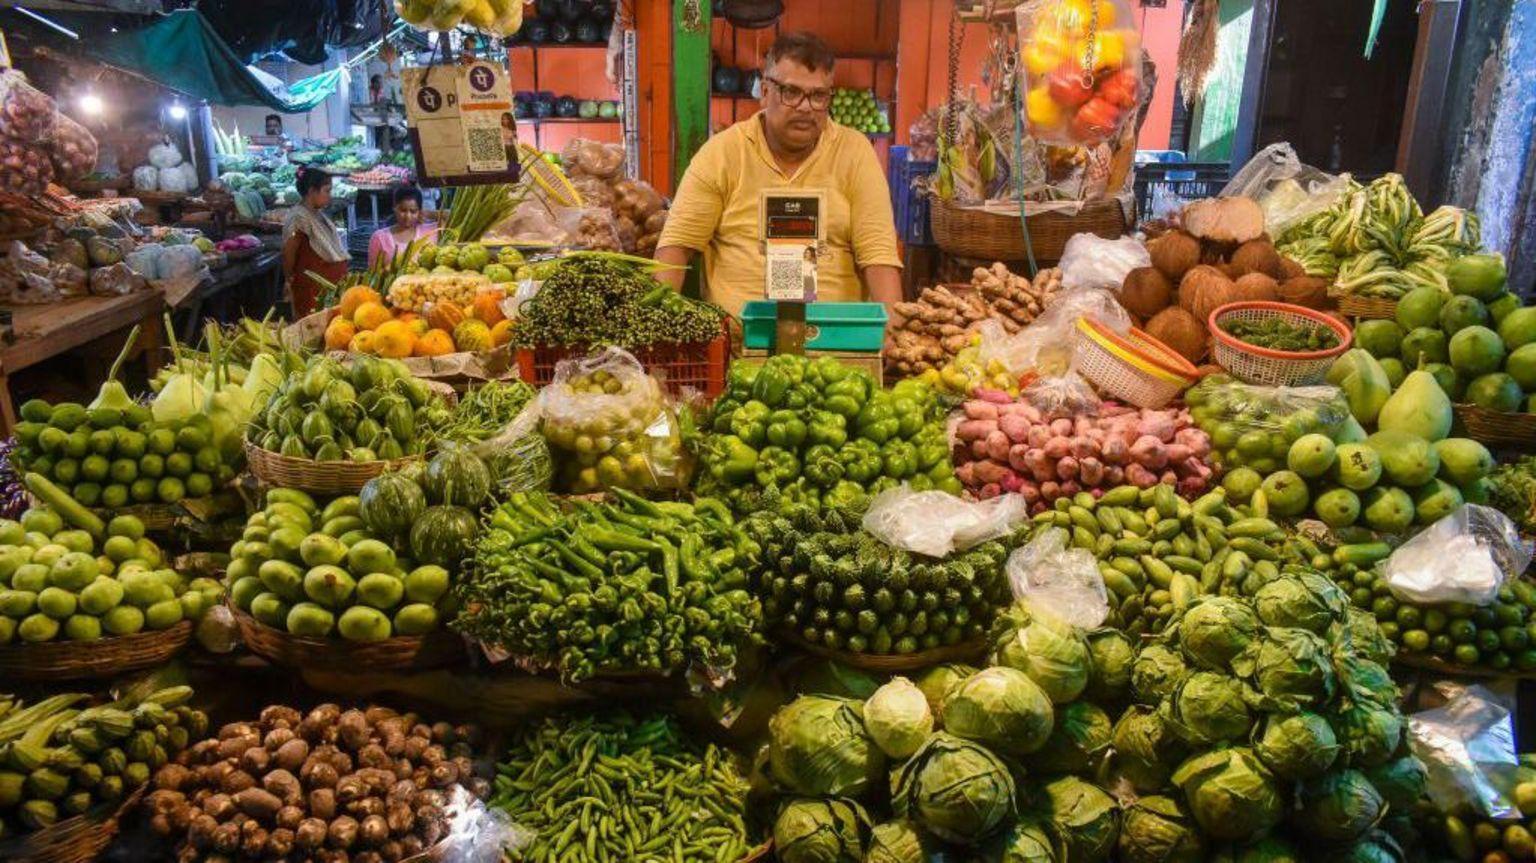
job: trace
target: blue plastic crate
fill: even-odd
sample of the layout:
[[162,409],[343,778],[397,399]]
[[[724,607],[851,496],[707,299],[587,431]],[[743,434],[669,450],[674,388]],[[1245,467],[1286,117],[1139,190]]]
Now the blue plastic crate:
[[[879,352],[883,347],[887,316],[885,307],[881,303],[865,302],[815,302],[806,307],[807,339],[805,345],[806,349],[872,352]],[[741,314],[744,346],[750,349],[771,349],[774,345],[777,329],[777,302],[755,299],[746,303]]]
[[934,246],[929,217],[930,206],[928,197],[919,190],[918,181],[933,174],[937,168],[936,161],[911,161],[909,148],[905,146],[893,146],[890,151],[888,180],[897,230],[899,239],[908,245]]

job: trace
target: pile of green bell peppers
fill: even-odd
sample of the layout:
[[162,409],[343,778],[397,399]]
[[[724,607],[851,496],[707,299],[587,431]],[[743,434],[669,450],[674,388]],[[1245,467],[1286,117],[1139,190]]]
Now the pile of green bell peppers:
[[700,444],[700,492],[723,496],[741,511],[782,505],[857,504],[868,496],[904,482],[915,490],[938,489],[959,495],[962,487],[954,476],[940,398],[925,382],[905,379],[887,390],[865,371],[826,356],[814,359],[782,354],[760,363],[738,362],[729,371],[726,390],[707,415]]

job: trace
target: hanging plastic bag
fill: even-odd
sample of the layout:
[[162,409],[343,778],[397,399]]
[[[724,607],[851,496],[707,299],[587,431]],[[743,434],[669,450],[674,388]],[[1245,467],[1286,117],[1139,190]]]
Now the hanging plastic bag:
[[1011,553],[1004,567],[1015,599],[1033,609],[1043,609],[1051,615],[1082,629],[1095,629],[1108,617],[1109,608],[1106,588],[1095,557],[1089,551],[1071,546],[1069,533],[1060,528],[1052,527],[1042,532],[1027,544]]
[[1427,794],[1438,811],[1450,813],[1476,812],[1490,819],[1521,819],[1521,813],[1511,795],[1519,762],[1510,710],[1491,692],[1480,686],[1465,687],[1445,680],[1436,686],[1449,700],[1441,707],[1408,715],[1409,744],[1414,755],[1424,764],[1427,774]]
[[1141,38],[1131,4],[1125,0],[1027,0],[1016,8],[1017,28],[1020,38],[1020,68],[1024,83],[1024,115],[1030,136],[1053,145],[1092,147],[1118,137],[1127,123],[1133,121],[1142,96]]
[[1499,510],[1476,504],[1465,504],[1413,537],[1393,552],[1384,565],[1387,584],[1394,596],[1401,600],[1421,604],[1460,602],[1481,606],[1494,602],[1506,578],[1518,577],[1531,562],[1531,554],[1521,540],[1516,525]]
[[1137,268],[1151,266],[1150,255],[1144,243],[1134,237],[1125,237],[1111,240],[1087,233],[1080,233],[1071,237],[1066,243],[1059,266],[1062,272],[1062,284],[1065,289],[1090,288],[1106,289],[1118,293],[1130,271]]
[[1268,146],[1253,156],[1231,179],[1221,192],[1220,197],[1249,197],[1259,202],[1265,213],[1266,230],[1273,237],[1279,238],[1286,229],[1315,214],[1331,207],[1350,186],[1351,180],[1348,174],[1332,175],[1302,163],[1292,146],[1285,141]]
[[979,502],[967,501],[941,491],[914,491],[905,483],[882,492],[872,500],[861,523],[864,529],[888,545],[941,559],[958,550],[965,550],[979,543],[1007,535],[1019,522],[1028,517],[1028,504],[1022,496],[1010,494]]
[[473,796],[462,785],[454,785],[444,809],[448,817],[448,831],[441,841],[441,849],[435,856],[444,863],[497,863],[504,859],[519,859],[521,851],[531,845],[537,837],[537,832],[513,821],[505,811],[491,806]]
[[56,175],[66,184],[83,178],[95,168],[98,156],[98,145],[96,139],[84,126],[60,112],[57,117],[57,125],[49,147],[51,159]]
[[0,134],[21,143],[35,145],[45,143],[51,139],[54,133],[58,115],[55,102],[51,97],[29,84],[22,73],[13,69],[0,70]]

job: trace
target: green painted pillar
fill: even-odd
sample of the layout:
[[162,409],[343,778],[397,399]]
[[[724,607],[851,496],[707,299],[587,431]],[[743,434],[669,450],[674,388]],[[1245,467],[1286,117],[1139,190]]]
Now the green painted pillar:
[[1221,0],[1219,11],[1220,22],[1216,60],[1208,79],[1204,95],[1196,111],[1190,149],[1190,159],[1203,162],[1217,162],[1231,160],[1233,140],[1242,106],[1242,97],[1254,12],[1255,0]]
[[674,153],[673,176],[678,183],[692,158],[709,135],[711,60],[711,0],[673,0],[673,65]]

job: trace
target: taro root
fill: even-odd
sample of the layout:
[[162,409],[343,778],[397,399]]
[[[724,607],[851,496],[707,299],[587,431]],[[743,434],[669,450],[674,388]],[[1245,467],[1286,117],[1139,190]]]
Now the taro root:
[[446,745],[453,743],[456,738],[454,728],[450,723],[444,722],[436,722],[431,727],[432,738],[435,743]]
[[327,821],[317,817],[312,817],[304,820],[295,831],[295,847],[300,850],[310,850],[318,848],[325,842],[327,835]]
[[397,730],[382,734],[380,747],[389,758],[399,758],[404,752],[407,738],[403,732]]
[[340,779],[337,769],[327,761],[317,756],[311,756],[301,769],[300,777],[305,786],[312,789],[319,788],[333,788]]
[[268,732],[263,739],[263,747],[275,754],[288,742],[298,739],[296,734],[291,728],[279,727]]
[[466,756],[457,756],[453,759],[453,763],[461,779],[467,779],[475,774],[475,769],[472,760]]
[[304,809],[297,805],[286,805],[278,811],[275,820],[276,827],[292,830],[296,829],[303,820],[305,815]]
[[363,767],[383,769],[393,771],[394,767],[394,761],[381,745],[371,743],[359,748],[357,755],[357,763]]
[[405,758],[400,758],[395,762],[394,773],[397,779],[402,780],[408,780],[411,776],[414,770],[414,766],[411,761]]
[[239,758],[250,748],[260,746],[260,737],[253,732],[248,734],[222,739],[219,745],[218,752],[220,758]]
[[343,804],[368,796],[368,787],[365,781],[357,775],[343,776],[338,782],[336,788],[336,799]]
[[310,792],[308,799],[310,814],[314,816],[328,821],[337,814],[337,803],[334,789],[320,788]]
[[273,755],[268,750],[259,746],[252,746],[244,751],[240,757],[240,763],[241,769],[254,775],[260,775],[266,771]]
[[361,821],[359,829],[359,837],[364,844],[374,846],[381,844],[389,838],[389,827],[384,815],[374,814],[366,817]]
[[397,836],[402,836],[409,833],[415,822],[415,816],[410,806],[400,802],[391,802],[386,809],[385,817],[391,833]]
[[193,778],[192,771],[186,767],[179,764],[166,764],[157,771],[154,778],[155,786],[160,789],[172,791],[178,791],[190,784]]
[[347,806],[347,812],[355,817],[362,818],[374,815],[383,815],[387,809],[384,801],[377,797],[369,797],[354,801]]
[[404,757],[412,761],[420,759],[424,751],[430,745],[428,740],[422,737],[413,735],[406,738],[403,745],[402,753]]
[[269,836],[266,830],[257,828],[245,833],[240,844],[240,852],[242,856],[253,859],[258,859],[265,853]]
[[295,846],[295,833],[293,828],[280,827],[271,831],[268,835],[266,846],[264,850],[266,855],[273,858],[282,858],[292,853]]
[[275,751],[273,756],[276,766],[291,772],[300,770],[308,758],[310,749],[307,742],[301,739],[293,738],[282,743]]
[[303,720],[299,711],[291,707],[283,705],[271,705],[262,710],[259,716],[259,720],[262,725],[275,728],[292,728],[296,726]]
[[402,857],[413,856],[422,852],[425,848],[423,841],[418,837],[414,835],[403,836],[399,841],[400,849]]
[[368,850],[355,852],[351,857],[351,863],[385,863],[383,856],[378,851]]
[[232,797],[223,793],[216,793],[207,798],[202,805],[202,809],[217,820],[222,821],[227,820],[237,810]]
[[486,800],[490,798],[492,787],[491,782],[484,778],[476,776],[469,779],[466,784],[466,789],[474,796],[479,799]]
[[254,787],[256,783],[254,778],[248,773],[237,769],[231,771],[225,775],[220,784],[220,789],[226,793],[233,795]]
[[212,834],[211,846],[219,852],[233,854],[239,847],[242,836],[239,826],[232,822],[227,822],[217,826]]
[[323,704],[310,711],[299,724],[298,731],[300,735],[311,742],[329,742],[335,732],[335,724],[341,713],[340,708],[334,704]]
[[371,729],[363,713],[357,710],[349,710],[341,715],[337,724],[337,737],[340,742],[349,749],[355,751],[366,745],[370,739]]
[[278,810],[282,808],[283,802],[279,797],[265,790],[256,788],[249,788],[235,795],[235,803],[240,810],[250,817],[263,822],[269,822],[274,819]]
[[364,710],[364,717],[369,725],[376,725],[381,722],[399,716],[396,712],[390,708],[381,706],[370,706]]
[[286,805],[296,805],[303,800],[303,790],[298,779],[289,771],[282,769],[276,769],[266,774],[263,778],[262,785],[265,790],[275,796]]
[[212,816],[205,813],[194,817],[187,828],[187,837],[192,846],[201,851],[205,851],[212,847],[216,830],[220,826],[218,821]]
[[356,841],[359,828],[359,824],[356,819],[346,815],[341,815],[332,820],[327,830],[326,843],[328,847],[344,850],[351,848]]
[[216,736],[221,741],[258,734],[258,728],[248,723],[240,722],[226,724],[220,728]]
[[456,784],[459,779],[459,770],[452,762],[442,762],[431,769],[431,781],[434,786],[441,788],[445,788]]
[[164,813],[156,813],[150,817],[150,827],[153,833],[163,836],[169,836],[174,832],[169,816]]
[[426,748],[421,755],[420,760],[425,766],[432,767],[444,761],[447,757],[446,751],[442,745],[433,745]]

